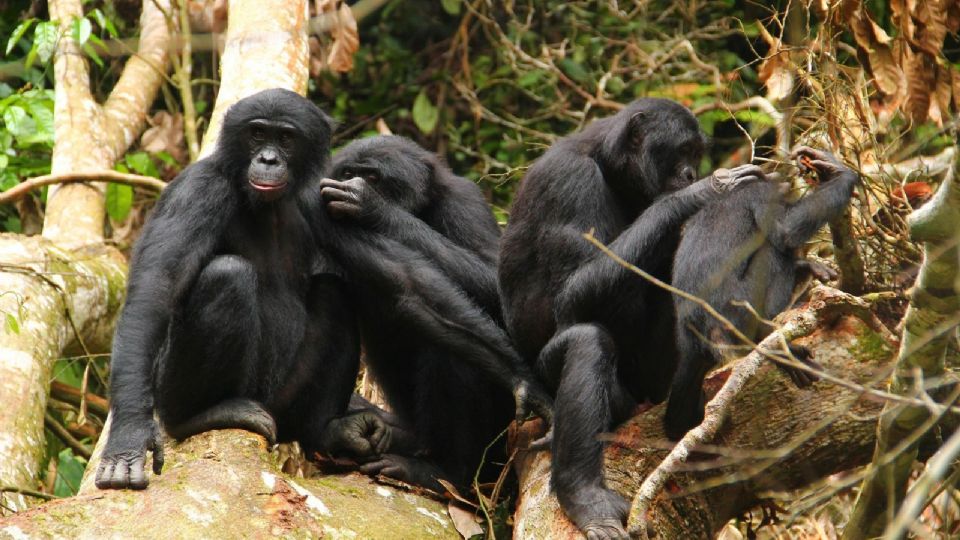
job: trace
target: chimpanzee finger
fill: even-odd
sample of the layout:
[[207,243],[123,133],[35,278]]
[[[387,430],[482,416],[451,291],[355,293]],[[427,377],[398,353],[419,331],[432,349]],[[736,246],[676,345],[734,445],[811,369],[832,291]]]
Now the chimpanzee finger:
[[375,452],[378,454],[384,454],[389,450],[391,446],[393,433],[392,429],[385,429],[383,435],[375,446]]
[[96,487],[103,489],[111,487],[110,481],[113,474],[113,469],[116,463],[110,458],[103,458],[99,464],[95,480]]
[[357,205],[349,202],[339,201],[328,202],[327,207],[332,217],[336,218],[347,217],[352,217],[358,215],[360,211],[360,207]]
[[735,176],[758,176],[762,178],[765,174],[761,167],[757,165],[751,164],[745,164],[732,168],[731,173]]
[[145,456],[137,457],[130,466],[129,475],[129,487],[132,489],[144,489],[147,487],[148,483],[144,469],[145,461]]
[[547,433],[543,436],[529,443],[527,447],[528,451],[538,451],[549,450],[552,444],[554,436],[554,430],[551,424],[551,426]]
[[370,475],[374,475],[381,474],[381,470],[382,471],[391,465],[390,461],[382,458],[378,460],[362,464],[359,468],[360,471],[366,474]]
[[125,488],[129,486],[129,479],[130,475],[129,466],[127,462],[121,459],[117,461],[110,479],[110,486],[116,488]]
[[338,200],[345,201],[357,201],[358,197],[354,192],[334,187],[324,187],[321,191],[321,196],[324,201],[330,202]]
[[152,468],[155,475],[160,475],[164,464],[164,450],[162,438],[157,434],[154,442],[152,458]]

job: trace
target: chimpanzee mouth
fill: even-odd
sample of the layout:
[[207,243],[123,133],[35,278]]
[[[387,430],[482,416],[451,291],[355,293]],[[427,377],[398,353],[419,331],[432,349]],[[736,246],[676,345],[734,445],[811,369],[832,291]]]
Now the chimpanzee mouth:
[[287,181],[283,180],[278,182],[259,182],[255,180],[251,179],[249,182],[252,187],[257,190],[263,192],[274,192],[279,191],[285,189],[287,185]]

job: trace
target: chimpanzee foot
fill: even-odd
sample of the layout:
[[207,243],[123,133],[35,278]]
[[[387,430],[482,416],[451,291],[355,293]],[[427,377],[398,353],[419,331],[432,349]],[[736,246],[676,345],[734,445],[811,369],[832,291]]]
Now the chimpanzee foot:
[[242,429],[256,433],[266,438],[270,445],[276,443],[277,431],[275,422],[271,414],[262,407],[258,402],[244,398],[236,398],[227,400],[215,405],[180,424],[170,425],[165,424],[165,429],[170,436],[178,440],[182,440],[194,435],[211,430],[222,429]]
[[560,497],[561,505],[569,517],[581,530],[588,540],[628,540],[629,536],[624,527],[629,509],[629,503],[615,492],[602,486],[589,487],[577,489],[573,497]]
[[[807,387],[819,380],[819,376],[816,374],[801,368],[777,363],[777,367],[789,377],[796,387],[801,388]],[[797,361],[810,368],[822,371],[823,367],[815,361],[813,353],[806,347],[795,345],[789,345],[791,354]]]

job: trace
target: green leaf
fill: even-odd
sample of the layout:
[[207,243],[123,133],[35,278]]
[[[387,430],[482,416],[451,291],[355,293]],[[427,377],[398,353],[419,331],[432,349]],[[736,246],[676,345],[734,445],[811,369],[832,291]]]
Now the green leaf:
[[133,200],[133,190],[131,186],[115,183],[111,183],[107,185],[106,200],[107,212],[114,221],[121,221],[126,218],[131,209]]
[[102,68],[104,64],[102,60],[89,43],[82,45],[83,49],[87,54],[98,66]]
[[57,475],[54,486],[54,494],[59,497],[67,497],[75,495],[79,488],[81,479],[86,466],[86,461],[74,455],[71,449],[67,448],[58,453],[58,460]]
[[124,160],[129,168],[141,175],[155,177],[159,177],[159,171],[147,152],[140,152],[134,152],[126,155]]
[[580,64],[568,58],[565,58],[558,61],[561,68],[569,77],[578,82],[585,83],[590,80],[590,76],[586,69]]
[[30,116],[25,109],[17,105],[14,105],[7,108],[3,113],[3,120],[7,130],[15,136],[19,140],[33,136],[37,130],[36,122]]
[[55,52],[58,38],[58,27],[56,22],[40,22],[36,28],[34,36],[34,43],[39,57],[42,63],[47,63]]
[[0,170],[5,169],[8,167],[9,163],[9,156],[5,154],[0,154]]
[[436,127],[439,117],[439,110],[431,103],[424,90],[422,90],[415,99],[412,110],[413,119],[418,128],[425,134],[429,134],[433,132]]
[[104,15],[102,11],[98,8],[92,11],[92,14],[101,28],[106,30],[111,37],[116,38],[118,37],[118,33],[112,21]]
[[19,324],[16,318],[13,314],[9,313],[5,313],[5,323],[6,329],[8,333],[19,334],[20,330]]
[[448,14],[453,15],[459,15],[460,11],[460,0],[441,0],[442,7]]
[[71,36],[81,46],[85,44],[92,34],[92,24],[88,18],[75,18],[71,26]]
[[5,55],[9,55],[13,48],[20,40],[33,23],[37,20],[32,18],[24,21],[17,26],[8,41],[6,46]]

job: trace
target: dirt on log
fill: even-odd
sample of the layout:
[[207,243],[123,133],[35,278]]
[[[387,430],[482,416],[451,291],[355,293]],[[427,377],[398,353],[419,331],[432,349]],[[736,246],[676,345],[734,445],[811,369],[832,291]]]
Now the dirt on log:
[[140,538],[163,539],[203,538],[415,538],[460,538],[445,504],[395,488],[378,484],[362,474],[330,475],[308,478],[293,478],[281,472],[266,449],[266,442],[260,437],[238,429],[204,433],[179,444],[167,443],[163,475],[151,477],[150,486],[144,491],[105,490],[47,503],[0,520],[0,538],[20,539],[29,538]]
[[[832,474],[870,463],[875,441],[877,417],[882,407],[881,400],[855,389],[822,380],[807,389],[798,389],[770,362],[765,363],[731,404],[727,419],[710,448],[702,448],[683,471],[672,475],[647,514],[648,531],[656,538],[712,538],[731,519],[758,505],[764,492],[795,490]],[[819,287],[808,304],[783,316],[816,315],[816,328],[812,333],[793,342],[808,347],[827,373],[873,388],[884,389],[896,346],[893,336],[871,315],[862,301],[833,289]],[[639,414],[612,433],[605,454],[607,484],[630,501],[647,475],[659,465],[673,445],[664,436],[662,421],[665,403]],[[581,537],[573,523],[566,519],[549,488],[550,457],[548,452],[519,454],[516,462],[522,488],[515,517],[514,539],[572,539]],[[742,359],[714,372],[706,382],[708,400],[717,392]],[[522,430],[517,436],[516,446],[523,449],[530,438],[540,435],[534,430]]]

